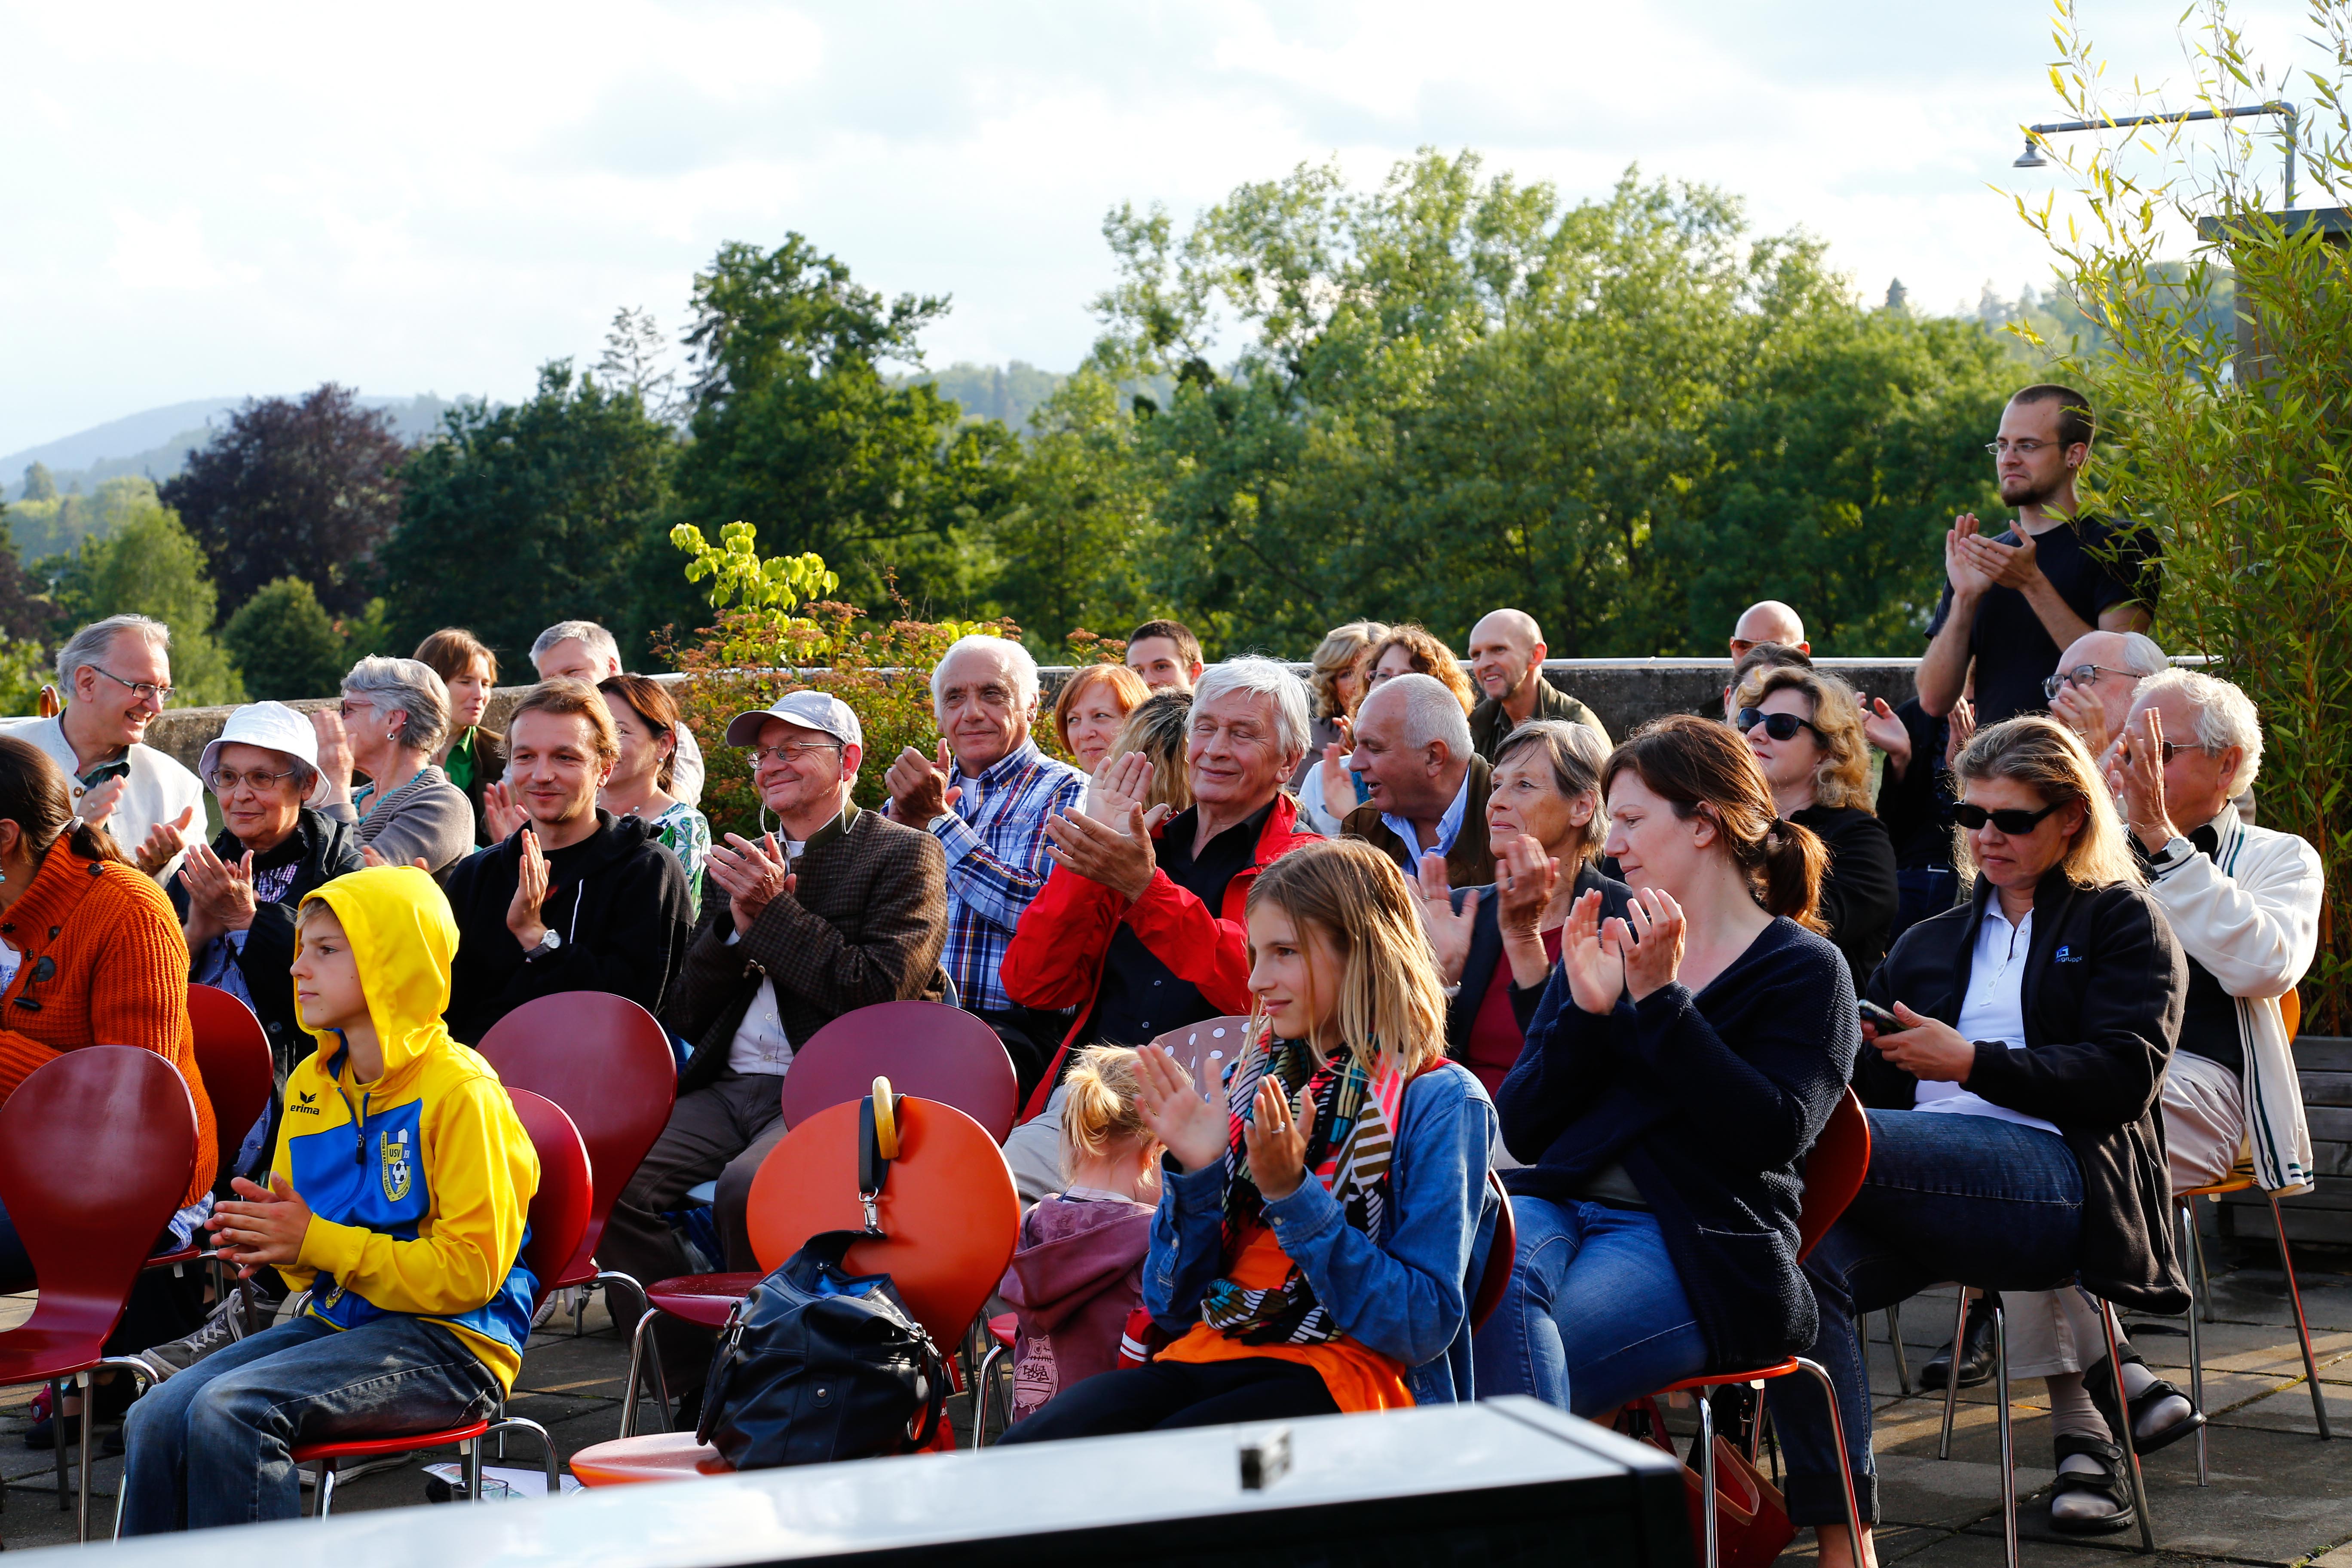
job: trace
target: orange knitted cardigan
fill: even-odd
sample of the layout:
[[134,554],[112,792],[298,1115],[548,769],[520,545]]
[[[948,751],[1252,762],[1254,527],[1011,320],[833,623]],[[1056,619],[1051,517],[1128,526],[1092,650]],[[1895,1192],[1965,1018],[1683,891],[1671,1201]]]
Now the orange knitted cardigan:
[[195,1063],[186,991],[190,963],[182,929],[162,888],[131,866],[81,858],[61,835],[21,897],[0,914],[0,936],[24,955],[15,979],[0,996],[0,1104],[29,1074],[62,1052],[104,1042],[152,1049],[173,1063],[188,1084],[197,1116],[197,1165],[184,1204],[197,1201],[214,1184],[218,1155],[213,1111]]

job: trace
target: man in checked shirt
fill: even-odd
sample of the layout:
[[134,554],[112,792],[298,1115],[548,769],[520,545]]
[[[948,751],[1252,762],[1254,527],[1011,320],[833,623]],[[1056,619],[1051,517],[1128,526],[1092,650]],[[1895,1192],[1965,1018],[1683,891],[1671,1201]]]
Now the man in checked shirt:
[[1044,756],[1030,734],[1041,696],[1036,665],[1019,642],[977,634],[952,644],[930,676],[935,712],[941,736],[935,757],[907,747],[886,773],[889,818],[932,833],[946,851],[950,923],[941,963],[954,983],[961,1005],[988,1022],[1004,1041],[1026,1096],[1067,1028],[1067,1016],[1016,1005],[1000,978],[1003,956],[1023,912],[1042,888],[1051,866],[1045,854],[1047,818],[1079,807],[1088,781],[1076,768]]

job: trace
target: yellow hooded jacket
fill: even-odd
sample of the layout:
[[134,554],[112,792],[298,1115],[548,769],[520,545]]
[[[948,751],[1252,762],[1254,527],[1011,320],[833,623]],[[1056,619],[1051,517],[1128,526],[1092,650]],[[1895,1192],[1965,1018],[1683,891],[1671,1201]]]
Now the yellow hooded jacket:
[[352,1081],[343,1038],[334,1030],[310,1029],[320,1047],[288,1077],[281,1136],[274,1163],[313,1213],[294,1265],[278,1270],[294,1288],[312,1288],[310,1315],[344,1330],[391,1313],[423,1317],[447,1327],[511,1390],[530,1327],[536,1280],[520,1258],[540,1173],[536,1153],[495,1071],[473,1050],[451,1039],[442,1024],[457,930],[445,894],[426,873],[411,866],[385,866],[345,874],[308,895],[331,906],[349,939],[384,1059],[382,1076],[364,1086]]

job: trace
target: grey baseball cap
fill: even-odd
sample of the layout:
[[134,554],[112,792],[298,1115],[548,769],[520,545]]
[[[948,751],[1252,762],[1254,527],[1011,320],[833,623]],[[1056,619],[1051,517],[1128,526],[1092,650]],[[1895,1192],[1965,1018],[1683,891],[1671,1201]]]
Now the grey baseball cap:
[[855,711],[844,701],[816,690],[802,690],[784,695],[767,709],[738,714],[730,720],[724,735],[727,744],[740,748],[757,744],[761,729],[771,718],[824,732],[845,743],[863,747],[862,727]]

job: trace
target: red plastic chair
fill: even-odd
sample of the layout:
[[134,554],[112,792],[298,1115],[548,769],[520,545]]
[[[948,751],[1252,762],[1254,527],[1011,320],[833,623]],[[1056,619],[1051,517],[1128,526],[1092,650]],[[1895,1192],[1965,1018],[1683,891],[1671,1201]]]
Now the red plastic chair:
[[895,1092],[950,1105],[981,1124],[1001,1146],[1013,1128],[1019,1109],[1017,1077],[1000,1037],[976,1016],[939,1003],[914,1000],[882,1003],[860,1008],[833,1019],[795,1051],[782,1088],[782,1115],[787,1128],[797,1128],[824,1109],[865,1099],[877,1078],[887,1078]]
[[[1801,1263],[1853,1201],[1865,1177],[1870,1159],[1870,1135],[1866,1114],[1851,1088],[1845,1089],[1805,1161],[1798,1259]],[[1859,1542],[1863,1530],[1833,1384],[1824,1367],[1801,1355],[1761,1369],[1712,1373],[1672,1383],[1657,1394],[1694,1393],[1699,1414],[1702,1486],[1704,1496],[1705,1568],[1718,1568],[1718,1518],[1713,1415],[1708,1394],[1715,1386],[1739,1384],[1754,1384],[1802,1372],[1815,1379],[1828,1405],[1838,1456],[1852,1541]]]
[[[216,1170],[226,1175],[246,1135],[268,1107],[277,1090],[274,1058],[265,1029],[248,1005],[234,994],[216,987],[192,984],[186,988],[195,1063],[214,1112],[219,1156]],[[206,1256],[204,1247],[194,1244],[149,1259],[147,1268],[172,1267],[175,1271]],[[213,1270],[217,1283],[221,1272],[216,1262]]]
[[[987,1130],[952,1107],[909,1096],[895,1097],[897,1151],[874,1205],[873,1223],[884,1235],[851,1247],[844,1266],[857,1273],[888,1273],[900,1297],[944,1354],[952,1352],[1007,1268],[1019,1235],[1020,1207],[1009,1169]],[[747,1222],[755,1255],[765,1269],[779,1266],[815,1234],[868,1226],[857,1180],[860,1104],[829,1107],[785,1135],[761,1165],[748,1199]],[[713,1473],[714,1451],[664,1434],[633,1436],[638,1379],[646,1361],[645,1342],[657,1310],[641,1319],[633,1350],[622,1436],[573,1456],[572,1472],[589,1486]],[[759,1276],[740,1274],[680,1278],[655,1285],[650,1298],[676,1315],[709,1313],[698,1320],[716,1328]],[[656,1357],[652,1357],[656,1395],[667,1405]]]
[[[593,1183],[589,1152],[569,1116],[556,1103],[530,1090],[509,1088],[514,1108],[538,1155],[541,1170],[538,1188],[529,1206],[529,1233],[521,1256],[535,1279],[533,1311],[553,1289],[551,1283],[578,1249],[593,1202]],[[560,1494],[561,1463],[551,1435],[534,1420],[505,1415],[503,1399],[495,1414],[459,1426],[425,1433],[340,1440],[296,1447],[290,1456],[297,1464],[312,1464],[317,1483],[315,1517],[327,1519],[331,1505],[335,1459],[456,1445],[464,1458],[467,1499],[481,1501],[482,1449],[487,1437],[514,1430],[532,1433],[542,1445],[548,1496]]]
[[[32,1072],[0,1108],[0,1197],[32,1262],[39,1286],[33,1315],[23,1325],[0,1334],[0,1386],[50,1382],[56,1421],[61,1508],[66,1422],[62,1415],[62,1380],[70,1379],[89,1410],[90,1373],[103,1366],[129,1371],[142,1388],[152,1377],[142,1362],[105,1355],[102,1344],[119,1323],[150,1250],[180,1205],[197,1165],[197,1118],[187,1085],[173,1063],[152,1050],[100,1044],[66,1052]],[[78,1539],[87,1542],[91,1423],[84,1419],[79,1447]]]
[[[652,1015],[633,1000],[604,993],[576,992],[541,997],[508,1014],[486,1034],[478,1049],[508,1086],[542,1095],[563,1108],[586,1144],[595,1178],[594,1202],[577,1250],[547,1288],[570,1289],[617,1279],[642,1289],[630,1277],[598,1268],[593,1256],[616,1201],[667,1125],[676,1097],[677,1070],[667,1035]],[[576,1335],[585,1306],[584,1292],[573,1318]]]

